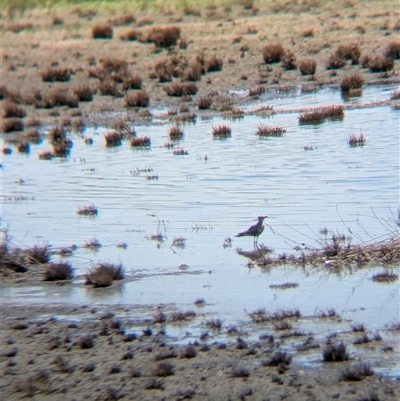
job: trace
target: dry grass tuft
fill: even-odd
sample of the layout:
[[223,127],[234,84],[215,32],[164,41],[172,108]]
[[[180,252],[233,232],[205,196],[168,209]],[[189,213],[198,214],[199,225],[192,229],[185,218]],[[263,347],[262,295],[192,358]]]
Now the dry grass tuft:
[[183,132],[182,128],[178,125],[174,125],[169,128],[168,134],[171,140],[178,140],[182,138],[184,133]]
[[323,352],[323,358],[324,362],[341,362],[349,360],[349,356],[346,349],[346,347],[342,342],[338,344],[333,344],[329,343],[324,347]]
[[16,118],[8,118],[2,120],[2,128],[3,132],[7,133],[11,132],[22,131],[24,130],[24,124],[22,119]]
[[265,45],[262,49],[262,53],[263,57],[265,63],[275,63],[280,62],[284,52],[283,47],[280,43],[276,43],[278,44],[269,44]]
[[69,69],[68,68],[56,67],[50,67],[42,71],[41,75],[42,77],[42,81],[47,82],[52,82],[57,81],[62,82],[66,82],[70,80],[71,73]]
[[93,99],[93,92],[89,85],[86,83],[82,83],[78,86],[76,86],[72,89],[72,93],[77,97],[79,101],[92,101]]
[[395,40],[390,41],[387,46],[385,51],[385,55],[387,58],[398,59],[400,58],[400,40],[398,39],[393,39]]
[[365,135],[362,133],[361,132],[358,136],[356,133],[352,133],[350,134],[349,135],[348,144],[352,147],[365,146],[367,142]]
[[222,70],[223,62],[222,58],[216,55],[211,55],[207,60],[206,64],[206,68],[207,72],[211,72],[218,71]]
[[261,124],[259,124],[256,134],[262,137],[269,136],[269,137],[273,137],[282,136],[286,131],[283,127],[275,126],[268,126]]
[[122,280],[124,277],[124,270],[121,264],[100,263],[94,268],[90,270],[85,276],[85,285],[92,285],[95,287],[107,287],[112,285],[112,280]]
[[189,311],[191,310],[183,312],[181,311],[174,312],[170,317],[170,320],[173,322],[178,322],[192,320],[194,317],[195,319],[196,313],[193,311]]
[[102,23],[104,24],[95,24],[92,28],[92,38],[95,39],[112,39],[113,35],[113,29],[112,25],[107,23]]
[[205,325],[209,328],[213,330],[221,330],[222,326],[222,321],[219,319],[212,319],[208,321],[206,321]]
[[391,283],[398,280],[399,278],[398,274],[393,273],[385,271],[386,272],[378,273],[372,276],[372,280],[375,282],[384,283]]
[[178,149],[174,149],[173,151],[173,155],[177,155],[180,156],[184,155],[188,155],[188,151],[182,148]]
[[353,90],[357,90],[361,89],[364,83],[364,79],[362,75],[359,71],[354,71],[344,76],[341,81],[340,86],[342,92],[349,92]]
[[73,277],[73,270],[72,266],[68,263],[52,263],[45,266],[45,269],[43,277],[43,281],[52,281],[71,280]]
[[150,100],[149,96],[146,91],[142,90],[134,93],[127,94],[124,99],[127,107],[148,107]]
[[339,45],[334,54],[340,59],[345,60],[352,60],[352,64],[358,64],[361,53],[361,51],[359,46],[360,45],[352,43],[354,44],[343,44]]
[[79,215],[90,216],[94,216],[98,214],[98,209],[93,205],[94,204],[90,205],[78,208],[77,212],[75,212]]
[[191,345],[184,347],[181,351],[179,356],[183,359],[184,358],[188,359],[195,358],[197,355],[196,349],[192,346]]
[[138,75],[130,75],[126,77],[123,83],[123,88],[124,90],[135,89],[141,89],[142,87],[142,80],[140,76]]
[[329,118],[334,119],[340,119],[344,117],[344,106],[340,105],[331,105],[333,106],[328,106],[312,109],[311,111],[303,113],[299,117],[299,124],[313,124],[325,122],[324,121]]
[[209,96],[202,96],[198,98],[197,105],[200,110],[202,109],[202,110],[206,109],[210,109],[210,108],[212,104],[212,98]]
[[106,146],[109,147],[116,146],[120,146],[122,143],[123,138],[124,140],[124,135],[122,132],[112,131],[113,132],[106,133],[104,137],[106,142]]
[[193,82],[185,83],[181,83],[177,81],[175,81],[169,85],[165,87],[165,90],[168,96],[174,97],[178,97],[196,94],[198,89],[197,85]]
[[143,137],[135,137],[131,140],[130,144],[132,147],[147,148],[151,146],[151,141],[150,137],[146,136],[141,136]]
[[214,137],[221,138],[226,138],[231,136],[231,127],[227,125],[223,124],[222,124],[212,128],[212,133]]
[[368,363],[358,363],[358,364],[344,368],[342,372],[341,373],[341,380],[344,381],[360,381],[364,379],[366,377],[371,376],[375,373],[374,372],[371,367]]
[[282,63],[282,67],[287,70],[293,70],[297,68],[296,56],[295,55],[291,50],[287,49],[285,50],[284,50],[282,55],[281,58]]
[[367,65],[371,72],[384,72],[391,71],[394,67],[394,62],[393,58],[387,57],[385,57],[381,55],[377,55],[373,57],[371,56],[367,58]]
[[167,27],[156,27],[152,28],[139,39],[145,42],[152,42],[158,47],[162,47],[166,48],[171,47],[176,45],[180,37],[181,31],[179,27],[173,26],[169,26]]
[[174,375],[174,368],[172,364],[167,362],[161,362],[157,364],[154,369],[154,376],[163,377],[170,376]]
[[6,118],[22,118],[26,116],[26,112],[24,108],[13,102],[8,100],[6,100],[3,104],[3,117]]
[[141,36],[142,32],[139,30],[135,28],[130,28],[121,33],[120,38],[121,40],[128,41],[133,41],[138,40]]
[[390,100],[399,100],[400,98],[400,90],[395,90],[395,91],[391,93],[390,98]]
[[314,59],[310,58],[304,58],[300,60],[299,59],[298,67],[302,75],[314,75],[316,70],[316,62]]

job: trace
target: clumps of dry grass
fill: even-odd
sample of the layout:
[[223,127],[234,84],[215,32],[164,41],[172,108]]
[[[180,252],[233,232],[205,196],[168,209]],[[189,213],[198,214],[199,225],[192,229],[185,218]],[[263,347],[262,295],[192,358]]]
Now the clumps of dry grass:
[[88,216],[94,216],[98,215],[98,211],[97,207],[92,204],[93,205],[89,205],[78,208],[77,212],[75,212],[79,215]]
[[3,117],[6,118],[23,118],[26,116],[26,112],[24,108],[13,102],[9,100],[6,100],[3,104],[2,108],[3,110]]
[[269,287],[272,289],[287,289],[294,288],[298,287],[298,283],[290,282],[285,282],[287,283],[279,284],[271,284]]
[[51,249],[49,245],[48,244],[44,244],[41,246],[35,245],[35,246],[28,248],[23,251],[24,260],[25,260],[27,264],[33,265],[38,264],[45,264],[50,262],[51,256]]
[[284,135],[282,134],[287,132],[286,131],[283,127],[275,126],[270,126],[264,125],[260,123],[257,129],[257,130],[256,134],[260,136],[261,137],[278,137]]
[[251,97],[258,97],[262,94],[265,93],[266,89],[264,86],[257,86],[257,87],[249,89],[249,94],[247,94]]
[[300,59],[298,63],[298,67],[302,75],[314,75],[316,70],[316,67],[317,65],[315,60],[311,58],[302,58],[304,59]]
[[124,99],[127,107],[148,107],[150,100],[149,96],[147,92],[143,90],[136,92],[127,94]]
[[84,246],[84,248],[91,249],[97,249],[101,247],[103,245],[95,238],[92,239],[88,241],[85,241]]
[[250,251],[246,251],[241,249],[242,248],[237,248],[236,251],[239,255],[246,257],[251,260],[253,261],[257,261],[263,259],[266,254],[271,253],[272,253],[272,249],[267,247],[264,245],[259,245],[258,247]]
[[212,129],[212,133],[214,138],[227,138],[231,136],[231,127],[225,124],[221,124],[217,126],[214,126]]
[[195,318],[196,317],[196,313],[194,311],[188,310],[190,311],[181,311],[173,312],[171,315],[169,320],[172,322],[178,322],[191,320]]
[[334,52],[330,54],[326,62],[326,68],[329,70],[335,69],[339,69],[345,66],[346,65],[346,61],[341,57],[340,57]]
[[251,319],[255,323],[261,323],[272,322],[286,319],[295,318],[300,318],[301,314],[298,309],[292,310],[279,310],[273,313],[267,313],[264,307],[249,313],[245,312]]
[[331,105],[333,106],[328,106],[316,108],[304,113],[299,116],[299,124],[315,124],[324,122],[327,119],[342,119],[344,116],[344,106],[340,105]]
[[15,132],[24,130],[24,124],[22,119],[16,118],[8,118],[2,120],[2,131],[5,133]]
[[188,151],[182,148],[178,148],[180,149],[174,149],[173,151],[173,155],[181,156],[183,155],[187,155],[189,154]]
[[347,352],[346,347],[343,342],[337,344],[333,344],[329,342],[328,342],[323,349],[322,354],[324,363],[325,362],[341,362],[349,360],[349,356]]
[[385,56],[388,58],[395,59],[399,59],[400,57],[400,41],[399,39],[395,39],[391,41],[390,41],[387,46],[385,50]]
[[371,279],[375,282],[382,283],[392,283],[398,280],[399,278],[398,274],[386,271],[384,272],[378,273],[373,275]]
[[250,373],[248,369],[244,367],[240,366],[235,366],[237,367],[234,367],[231,373],[231,377],[234,378],[246,378],[250,376]]
[[172,246],[180,248],[185,248],[186,239],[183,237],[174,237],[173,241]]
[[139,137],[135,137],[132,139],[130,143],[131,147],[140,148],[149,148],[151,145],[151,138],[147,136],[143,136]]
[[126,77],[123,83],[123,89],[125,90],[134,89],[134,90],[143,88],[142,87],[142,78],[138,75],[130,75]]
[[183,359],[184,358],[188,359],[195,358],[197,355],[196,349],[191,345],[184,347],[181,351],[179,356]]
[[93,39],[112,39],[113,35],[113,28],[111,24],[107,23],[96,23],[92,28],[91,34]]
[[264,62],[268,64],[272,63],[276,63],[281,61],[282,56],[284,52],[283,47],[280,43],[275,43],[277,44],[268,44],[264,46],[263,47],[261,51],[263,56]]
[[30,153],[30,144],[26,142],[23,142],[18,144],[17,149],[19,153]]
[[177,82],[179,81],[175,81],[165,87],[165,90],[168,96],[175,97],[187,96],[196,94],[198,89],[197,85],[193,82],[183,83]]
[[286,352],[282,351],[275,351],[268,360],[262,362],[262,366],[268,367],[275,366],[279,368],[279,373],[284,373],[289,367],[291,363],[292,358],[293,357]]
[[118,88],[116,82],[110,78],[105,78],[104,80],[100,81],[98,88],[99,91],[102,96],[110,96],[121,97],[123,96],[123,92]]
[[163,377],[170,376],[174,375],[174,367],[171,363],[167,362],[161,362],[157,364],[154,369],[154,376]]
[[365,332],[366,330],[365,325],[361,323],[362,324],[356,323],[358,324],[352,324],[351,327],[351,331],[355,333],[360,332]]
[[94,268],[89,270],[89,271],[85,276],[85,285],[92,285],[95,287],[108,287],[112,285],[113,280],[122,280],[124,277],[124,269],[122,264],[100,263]]
[[66,157],[68,156],[73,145],[72,141],[68,138],[64,127],[59,126],[55,126],[50,129],[48,134],[49,138],[49,141],[53,148],[52,156],[57,157]]
[[366,59],[365,63],[366,63],[371,72],[387,72],[393,70],[394,66],[394,62],[393,58],[383,56],[379,54],[378,55],[372,56],[367,56]]
[[364,146],[366,145],[367,141],[365,135],[362,133],[361,132],[358,136],[356,133],[352,133],[350,134],[349,135],[348,142],[349,146],[353,147]]
[[31,398],[35,395],[40,394],[46,394],[50,391],[51,387],[51,382],[49,372],[41,369],[35,372],[31,375],[22,380],[15,382],[15,392],[23,392],[27,397]]
[[62,82],[66,82],[70,80],[71,73],[70,69],[62,67],[48,67],[41,72],[42,80],[42,81],[47,82],[53,82],[57,81]]
[[88,334],[83,336],[79,339],[79,345],[81,349],[89,349],[94,347],[94,339],[93,335]]
[[358,64],[361,53],[361,50],[359,45],[354,43],[349,43],[351,44],[343,44],[339,45],[334,54],[337,58],[344,60],[351,60],[353,65],[354,64]]
[[138,40],[141,36],[142,32],[139,30],[135,28],[130,28],[121,33],[120,35],[120,39],[126,41],[133,41]]
[[212,319],[207,321],[206,320],[205,324],[207,327],[213,330],[221,330],[222,326],[222,321],[219,319]]
[[119,146],[122,144],[122,140],[123,140],[125,136],[124,135],[122,132],[112,131],[113,132],[106,133],[104,137],[106,142],[106,146],[109,147]]
[[175,46],[180,38],[181,31],[179,27],[173,26],[169,26],[165,27],[154,27],[150,29],[141,36],[138,40],[145,42],[153,42],[156,47],[170,48],[169,47]]
[[223,62],[222,58],[214,54],[209,57],[206,62],[206,68],[207,72],[211,72],[218,71],[222,70]]
[[339,316],[335,310],[336,309],[330,308],[325,311],[323,310],[318,310],[315,316],[319,318],[334,318],[339,317]]
[[194,305],[199,306],[204,306],[205,304],[205,300],[203,298],[199,298],[194,301]]
[[43,276],[43,281],[52,281],[71,280],[73,277],[73,270],[72,266],[68,263],[53,263],[45,265],[45,270]]
[[50,160],[54,157],[53,156],[52,152],[48,151],[43,151],[45,152],[42,152],[38,154],[38,158],[41,160]]
[[72,93],[76,96],[79,101],[85,101],[85,102],[94,100],[93,99],[93,92],[90,86],[86,83],[80,83],[80,84],[76,86],[72,89]]
[[360,381],[364,379],[366,377],[371,376],[375,373],[374,372],[371,367],[368,363],[360,363],[350,366],[344,368],[341,373],[340,378],[343,381]]
[[356,90],[360,90],[362,87],[364,83],[364,79],[362,75],[359,71],[354,71],[344,76],[341,81],[340,86],[342,92],[350,92]]
[[375,333],[373,337],[370,337],[366,334],[364,334],[360,337],[355,340],[354,340],[353,344],[356,345],[366,344],[375,341],[381,341],[382,339],[382,338],[379,333]]
[[210,109],[212,104],[212,98],[209,96],[202,96],[198,98],[197,103],[198,109],[201,110]]
[[178,125],[174,125],[169,128],[168,134],[171,140],[178,140],[182,139],[184,133],[183,132],[182,128]]
[[390,100],[399,100],[400,98],[400,90],[395,90],[395,91],[391,93],[390,98]]
[[293,70],[297,68],[297,63],[295,54],[290,50],[289,49],[285,49],[281,57],[282,65],[283,68],[287,70]]

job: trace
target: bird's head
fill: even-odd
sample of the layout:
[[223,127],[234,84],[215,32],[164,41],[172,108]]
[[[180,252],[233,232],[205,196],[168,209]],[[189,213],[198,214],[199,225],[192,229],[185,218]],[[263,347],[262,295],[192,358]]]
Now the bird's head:
[[269,216],[265,215],[260,215],[259,217],[258,215],[258,220],[261,221],[262,221]]

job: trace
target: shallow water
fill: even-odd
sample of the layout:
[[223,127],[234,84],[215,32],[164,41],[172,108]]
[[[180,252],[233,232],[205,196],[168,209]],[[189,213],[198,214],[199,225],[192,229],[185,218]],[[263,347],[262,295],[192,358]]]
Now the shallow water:
[[[42,286],[35,288],[2,288],[2,299],[6,302],[53,302],[152,305],[171,303],[182,309],[193,309],[194,299],[205,298],[206,306],[200,311],[221,318],[225,324],[247,325],[249,320],[245,313],[262,307],[269,311],[298,308],[314,333],[326,336],[333,331],[342,330],[341,326],[315,324],[311,318],[317,310],[335,309],[346,322],[361,322],[371,331],[384,330],[386,324],[399,320],[399,288],[397,283],[382,285],[371,281],[372,275],[383,270],[377,265],[367,269],[335,271],[325,266],[304,268],[285,266],[272,269],[246,267],[247,260],[235,252],[236,247],[251,250],[252,238],[234,238],[234,234],[253,224],[257,215],[268,214],[267,227],[258,241],[274,249],[275,253],[291,253],[296,245],[304,243],[316,246],[319,230],[325,227],[336,232],[352,235],[355,242],[376,240],[398,234],[394,220],[399,204],[399,113],[387,105],[373,108],[347,110],[343,120],[314,125],[298,126],[298,113],[280,113],[268,118],[250,116],[234,121],[198,118],[196,124],[184,125],[184,139],[174,145],[188,150],[188,156],[175,156],[163,144],[168,141],[168,125],[137,126],[138,135],[149,135],[153,143],[149,151],[132,149],[127,142],[116,148],[105,148],[104,128],[87,129],[83,135],[93,137],[95,143],[88,147],[79,135],[72,135],[74,146],[68,160],[39,161],[37,154],[50,148],[46,141],[32,148],[29,156],[15,153],[2,159],[3,224],[7,224],[15,246],[27,247],[47,241],[55,248],[74,244],[81,246],[95,236],[103,245],[96,253],[80,248],[69,259],[78,277],[71,286]],[[362,104],[388,99],[395,86],[367,87],[361,97],[344,100],[339,91],[325,90],[314,93],[267,94],[245,108],[254,108],[263,103],[272,104],[276,110],[311,107],[333,104]],[[82,275],[97,261],[122,262],[130,279],[114,288],[97,290],[83,286]],[[259,139],[255,133],[259,122],[286,127],[287,132],[280,138]],[[212,126],[227,122],[232,128],[232,137],[225,140],[212,139]],[[347,144],[348,134],[362,131],[367,139],[367,146],[352,148]],[[100,212],[94,219],[76,215],[78,207],[94,204]],[[299,283],[297,288],[286,290],[271,289],[270,284],[289,282]],[[187,328],[169,327],[169,334],[186,339]],[[174,237],[185,237],[185,249],[171,246]],[[190,329],[195,337],[204,328],[198,320]],[[151,241],[148,237],[159,232],[165,236],[164,242]],[[222,247],[226,237],[232,237],[232,247]],[[148,174],[158,175],[158,180],[146,180]],[[117,243],[128,244],[128,249],[116,248]],[[190,267],[185,271],[177,269],[183,263]],[[313,146],[313,150],[303,150],[304,146]],[[390,367],[385,372],[391,374],[394,368]],[[148,173],[138,170],[151,169]]]

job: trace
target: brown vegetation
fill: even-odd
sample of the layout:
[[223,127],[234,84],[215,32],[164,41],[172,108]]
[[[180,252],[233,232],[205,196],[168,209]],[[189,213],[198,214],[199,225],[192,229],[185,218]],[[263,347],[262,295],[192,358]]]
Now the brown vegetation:
[[363,133],[361,133],[358,135],[354,133],[353,133],[349,135],[348,143],[351,147],[364,146],[366,145],[366,138]]
[[124,277],[124,270],[122,265],[120,264],[117,265],[108,263],[100,263],[94,268],[89,270],[89,271],[85,276],[85,285],[92,285],[95,287],[107,287],[112,285],[112,280],[122,280]]
[[170,127],[168,133],[171,140],[178,140],[182,138],[183,136],[183,132],[182,128],[178,125],[175,125]]
[[323,358],[324,362],[341,362],[346,361],[350,358],[347,352],[346,347],[342,342],[338,344],[333,344],[329,342],[328,342],[324,348],[323,351]]
[[150,137],[146,136],[141,136],[143,137],[135,137],[131,140],[130,145],[133,147],[137,147],[141,148],[146,147],[150,147],[151,145],[151,141]]
[[163,47],[168,48],[176,45],[180,37],[181,31],[179,27],[173,26],[166,27],[156,27],[152,28],[138,40],[142,40],[145,42],[152,42],[158,47]]
[[124,99],[127,107],[148,107],[150,100],[149,96],[146,91],[142,90],[137,92],[127,94]]
[[52,82],[56,81],[65,82],[70,80],[71,73],[69,69],[68,68],[56,67],[48,67],[48,68],[42,71],[41,75],[44,82]]
[[76,86],[72,89],[72,93],[76,96],[79,101],[92,101],[93,97],[93,92],[90,87],[87,83],[82,83],[78,86]]
[[300,71],[302,75],[314,75],[316,70],[316,62],[314,59],[310,58],[304,58],[300,60],[299,61],[298,66]]
[[24,124],[22,119],[16,118],[8,118],[2,120],[2,128],[3,132],[7,133],[17,131],[23,131],[24,129]]
[[261,124],[260,123],[257,129],[257,135],[262,136],[275,136],[273,137],[279,136],[283,136],[281,135],[287,131],[282,127],[276,126],[268,126]]
[[73,277],[73,270],[72,266],[68,263],[53,263],[45,265],[45,269],[43,279],[45,281],[50,281],[71,280]]
[[120,132],[113,131],[106,134],[105,135],[106,146],[108,147],[115,146],[120,146],[122,143],[123,138],[124,140],[124,134]]
[[208,72],[211,72],[218,71],[222,70],[223,62],[223,61],[219,56],[215,55],[211,55],[207,60],[206,65],[207,66],[206,68]]
[[192,82],[186,83],[181,83],[177,81],[175,81],[165,87],[165,91],[167,92],[168,96],[177,97],[196,94],[198,89],[196,84]]
[[87,205],[89,206],[79,207],[76,213],[79,215],[89,216],[93,216],[98,214],[98,208],[93,205]]
[[3,117],[6,118],[22,118],[26,116],[26,112],[24,108],[11,101],[7,100],[3,103]]
[[275,63],[280,62],[284,52],[283,47],[280,43],[276,43],[278,44],[269,44],[265,45],[262,49],[262,53],[263,57],[265,63]]
[[209,96],[200,96],[197,101],[197,105],[200,110],[203,109],[210,109],[210,108],[212,104],[212,98]]
[[342,92],[349,92],[353,90],[357,90],[361,89],[364,83],[364,79],[361,73],[357,70],[345,75],[342,79],[340,85]]
[[92,28],[92,37],[95,39],[112,39],[113,35],[113,26],[107,23],[103,23],[105,24],[95,24]]
[[230,137],[231,135],[231,127],[227,125],[223,124],[222,124],[212,128],[212,133],[214,137],[223,138]]
[[311,111],[303,113],[299,117],[299,124],[313,124],[325,122],[324,121],[329,118],[334,119],[340,119],[344,117],[344,107],[341,105],[335,105],[331,106],[327,106],[313,109]]

